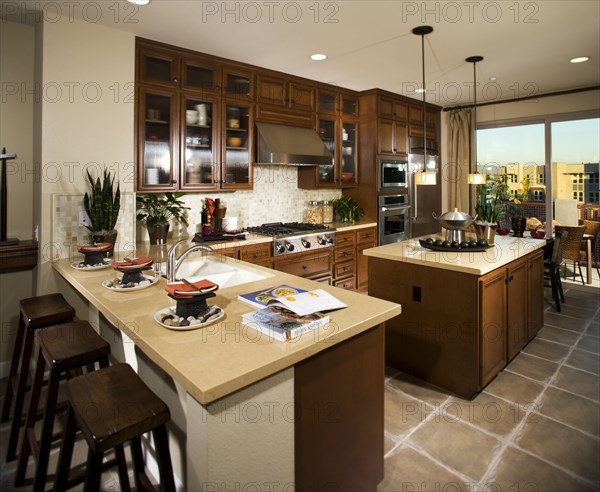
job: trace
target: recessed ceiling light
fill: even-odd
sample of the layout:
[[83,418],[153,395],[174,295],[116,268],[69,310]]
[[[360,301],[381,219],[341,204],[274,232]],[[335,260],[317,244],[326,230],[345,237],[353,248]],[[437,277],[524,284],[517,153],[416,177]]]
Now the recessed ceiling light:
[[577,57],[570,59],[570,62],[573,63],[582,63],[588,61],[590,58],[587,56],[580,56],[582,57]]
[[318,53],[310,56],[310,59],[314,61],[321,61],[326,59],[327,57],[327,55]]
[[496,81],[497,79],[497,77],[496,76],[493,76],[489,77],[489,80],[492,81]]
[[150,3],[150,0],[128,0],[128,2],[137,5],[146,5]]

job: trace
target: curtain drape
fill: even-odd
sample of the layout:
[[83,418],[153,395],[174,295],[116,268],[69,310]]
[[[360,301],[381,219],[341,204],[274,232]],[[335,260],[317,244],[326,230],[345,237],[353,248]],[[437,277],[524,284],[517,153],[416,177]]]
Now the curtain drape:
[[[450,111],[449,118],[449,132],[448,139],[449,149],[448,162],[444,171],[445,177],[449,185],[448,191],[450,210],[456,208],[460,211],[467,212],[472,215],[474,210],[469,210],[470,203],[469,194],[474,192],[467,182],[470,169],[471,153],[474,143],[474,135],[472,127],[473,121],[473,111],[469,109],[458,110]],[[474,204],[474,199],[470,201]]]

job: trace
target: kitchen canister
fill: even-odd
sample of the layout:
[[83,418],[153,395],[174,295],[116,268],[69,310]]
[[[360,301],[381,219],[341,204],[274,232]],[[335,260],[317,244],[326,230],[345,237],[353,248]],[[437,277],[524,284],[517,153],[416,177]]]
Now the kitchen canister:
[[331,201],[326,200],[321,202],[320,203],[322,208],[323,222],[324,223],[329,223],[333,222],[333,206],[331,202]]
[[306,222],[310,224],[323,224],[323,209],[318,201],[309,201],[306,211]]

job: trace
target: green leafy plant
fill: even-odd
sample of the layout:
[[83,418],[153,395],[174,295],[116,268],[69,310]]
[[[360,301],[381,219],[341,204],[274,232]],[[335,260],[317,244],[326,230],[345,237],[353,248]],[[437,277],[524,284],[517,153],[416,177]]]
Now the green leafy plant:
[[141,195],[137,195],[136,200],[138,207],[136,218],[140,222],[145,223],[148,228],[150,228],[157,224],[167,224],[170,219],[174,219],[187,226],[188,224],[186,216],[186,212],[191,207],[186,207],[184,202],[179,199],[186,194],[182,192],[167,192],[163,195],[153,194]]
[[90,220],[90,225],[85,227],[92,233],[109,231],[114,229],[118,216],[120,208],[120,186],[117,182],[117,187],[114,192],[114,178],[108,170],[104,169],[102,182],[98,176],[95,181],[87,170],[87,176],[91,190],[84,195],[84,208]]
[[503,206],[500,202],[508,193],[508,175],[500,175],[498,176],[486,176],[486,183],[477,186],[476,195],[476,203],[475,210],[477,217],[477,221],[490,224],[498,223],[503,214]]
[[339,216],[342,221],[347,220],[353,222],[365,215],[363,209],[354,198],[349,196],[343,195],[336,199],[332,200],[334,211]]

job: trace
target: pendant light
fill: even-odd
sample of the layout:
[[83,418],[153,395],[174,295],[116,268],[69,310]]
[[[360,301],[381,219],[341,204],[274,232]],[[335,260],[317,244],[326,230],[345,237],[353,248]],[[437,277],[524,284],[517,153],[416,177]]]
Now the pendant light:
[[[465,59],[466,62],[473,63],[474,94],[473,129],[473,148],[472,155],[474,158],[470,160],[469,166],[468,183],[475,185],[486,184],[486,178],[484,174],[480,174],[477,169],[477,98],[476,75],[476,64],[484,59],[482,56],[472,56]],[[474,172],[473,169],[473,163],[474,165]]]
[[432,26],[419,26],[411,30],[413,34],[421,36],[422,52],[422,107],[423,129],[423,170],[415,173],[415,185],[435,185],[437,182],[437,175],[436,171],[427,171],[427,155],[426,132],[426,96],[425,73],[424,36],[434,31]]

